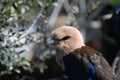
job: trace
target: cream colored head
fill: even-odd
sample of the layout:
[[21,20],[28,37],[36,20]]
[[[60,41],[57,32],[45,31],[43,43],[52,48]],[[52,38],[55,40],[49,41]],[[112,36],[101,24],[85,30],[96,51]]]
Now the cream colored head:
[[60,49],[67,53],[71,52],[78,48],[80,48],[85,45],[83,39],[83,38],[79,30],[74,27],[70,26],[64,26],[60,27],[56,29],[52,32],[53,44],[55,43],[55,45],[56,45],[58,49]]

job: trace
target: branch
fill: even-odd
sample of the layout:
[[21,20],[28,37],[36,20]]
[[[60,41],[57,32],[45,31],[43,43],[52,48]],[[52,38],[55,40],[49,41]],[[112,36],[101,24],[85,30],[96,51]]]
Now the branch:
[[[9,45],[12,46],[17,42],[22,39],[31,34],[35,32],[38,26],[35,26],[35,25],[40,17],[41,17],[41,15],[45,7],[44,5],[38,14],[36,18],[33,22],[31,26],[30,26],[28,30],[27,29],[23,35],[22,35],[16,40],[10,43]],[[7,47],[8,45],[4,46],[1,46],[0,49],[3,49]]]
[[75,16],[72,11],[72,9],[73,5],[70,5],[69,1],[67,0],[65,0],[64,5],[63,5],[66,12],[67,12],[68,16],[70,16],[72,20],[70,21],[75,24],[73,24],[73,25],[78,28],[79,27],[77,23],[76,24],[77,20]]
[[102,2],[94,12],[90,15],[89,16],[87,19],[87,22],[89,22],[95,18],[96,18],[96,15],[97,17],[100,13],[108,3],[108,1],[103,1],[105,2]]
[[40,18],[45,7],[44,5],[38,14],[36,18],[33,22],[31,26],[30,26],[28,30],[26,30],[24,34],[20,37],[20,39],[23,38],[29,34],[34,33],[36,30],[38,26],[35,26],[39,18]]
[[112,65],[112,69],[116,74],[116,80],[120,80],[120,50],[117,54],[117,55],[114,60]]
[[46,27],[48,31],[49,30],[53,29],[53,27],[59,14],[63,4],[65,1],[66,0],[58,0],[57,2],[58,4],[55,8],[50,17],[48,23]]

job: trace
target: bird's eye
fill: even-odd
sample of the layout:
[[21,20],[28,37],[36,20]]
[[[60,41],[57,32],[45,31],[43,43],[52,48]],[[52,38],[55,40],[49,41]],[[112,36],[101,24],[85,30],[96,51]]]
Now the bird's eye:
[[62,38],[62,40],[66,40],[70,38],[70,36],[66,36]]

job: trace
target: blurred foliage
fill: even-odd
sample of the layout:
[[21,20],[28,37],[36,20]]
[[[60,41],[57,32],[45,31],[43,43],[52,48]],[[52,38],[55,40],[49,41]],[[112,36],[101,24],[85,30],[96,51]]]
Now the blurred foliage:
[[[54,7],[54,4],[55,0],[0,0],[0,35],[0,76],[6,74],[11,74],[13,70],[14,71],[18,73],[20,73],[19,67],[22,67],[23,69],[30,70],[31,68],[31,66],[29,62],[23,57],[21,57],[21,54],[25,52],[30,43],[35,42],[39,39],[41,39],[42,46],[40,47],[45,47],[42,49],[43,55],[40,56],[42,60],[45,56],[48,56],[43,52],[48,53],[46,49],[46,43],[47,37],[45,34],[45,22],[47,17],[50,13],[47,12],[51,12]],[[31,34],[28,34],[25,36],[21,38],[21,36],[25,34],[26,30],[27,31],[31,24],[31,23],[30,19],[28,22],[24,17],[24,14],[36,11],[40,11],[42,9],[44,10],[42,11],[41,12],[41,23],[43,24],[38,26],[40,27],[36,29],[38,30],[33,31],[35,32]],[[40,71],[43,72],[43,69],[44,65],[45,64],[42,63],[38,64],[40,68]],[[37,26],[39,25],[35,25],[33,26]],[[45,68],[46,70],[46,67]]]
[[109,0],[111,5],[116,6],[120,5],[120,0]]
[[[45,27],[47,22],[48,17],[50,16],[54,8],[57,4],[56,1],[58,0],[0,0],[0,76],[6,74],[12,74],[13,71],[17,73],[19,73],[21,72],[19,68],[20,67],[21,67],[25,70],[29,70],[32,71],[34,66],[39,68],[41,73],[43,73],[46,68],[47,70],[47,67],[44,62],[47,57],[48,59],[53,52],[54,55],[55,51],[51,47],[47,45],[48,35]],[[40,53],[39,59],[42,60],[37,62],[34,64],[33,62],[32,67],[30,63],[30,62],[25,59],[25,58],[21,56],[29,47],[30,44],[33,43],[37,43],[35,42],[40,43],[39,47]],[[87,12],[90,13],[92,13],[98,6],[102,0],[98,0],[89,7]],[[85,13],[81,13],[80,15],[79,7],[75,6],[72,8],[76,8],[74,9],[77,10],[72,12],[77,15],[78,14],[77,18],[79,19],[81,15],[82,14],[84,14],[81,16],[86,16],[87,14]],[[36,21],[36,17],[35,20],[28,20],[33,16],[38,17],[39,14],[41,15],[35,24],[33,23]],[[32,13],[37,12],[38,14],[38,15],[34,14],[32,14],[27,17],[26,18],[26,14]],[[87,0],[88,2],[91,0]],[[78,3],[80,2],[77,2],[74,4]],[[80,0],[76,0],[78,1]],[[35,27],[32,27],[33,26]]]

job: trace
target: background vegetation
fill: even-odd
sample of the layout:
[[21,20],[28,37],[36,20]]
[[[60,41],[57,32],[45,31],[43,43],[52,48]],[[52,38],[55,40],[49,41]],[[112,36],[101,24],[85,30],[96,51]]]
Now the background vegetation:
[[[22,70],[29,71],[31,74],[34,70],[34,67],[37,67],[41,73],[42,73],[48,68],[44,61],[49,58],[53,55],[55,54],[55,50],[51,49],[53,48],[47,45],[47,41],[49,36],[49,34],[47,33],[49,29],[46,29],[50,26],[50,29],[52,25],[47,25],[49,24],[47,23],[51,23],[49,20],[54,8],[58,6],[60,1],[57,2],[57,0],[0,0],[0,77],[7,74],[11,74],[15,73],[20,74]],[[67,12],[66,10],[66,13],[71,13],[75,15],[76,19],[75,22],[74,21],[70,24],[68,25],[74,25],[74,23],[75,23],[79,23],[79,21],[83,21],[84,22],[85,17],[91,17],[87,20],[93,20],[90,14],[94,11],[98,9],[99,11],[99,3],[105,2],[101,0],[86,0],[86,3],[90,2],[89,5],[93,5],[89,8],[85,10],[75,6],[73,5],[78,5],[77,3],[81,0],[76,0],[74,1],[70,0],[70,1],[72,4],[71,8],[69,7],[65,7],[72,9],[70,12],[69,11]],[[24,54],[26,53],[29,54],[26,52],[30,47],[28,46],[35,43],[40,43],[39,47],[41,51],[39,56],[40,62],[39,60],[37,64],[33,63],[27,59],[26,59]],[[110,4],[116,6],[120,1],[118,0],[110,0]],[[94,2],[94,1],[99,2],[95,4],[93,4]],[[85,25],[83,24],[78,24],[81,25]],[[72,8],[73,6],[73,10]]]

